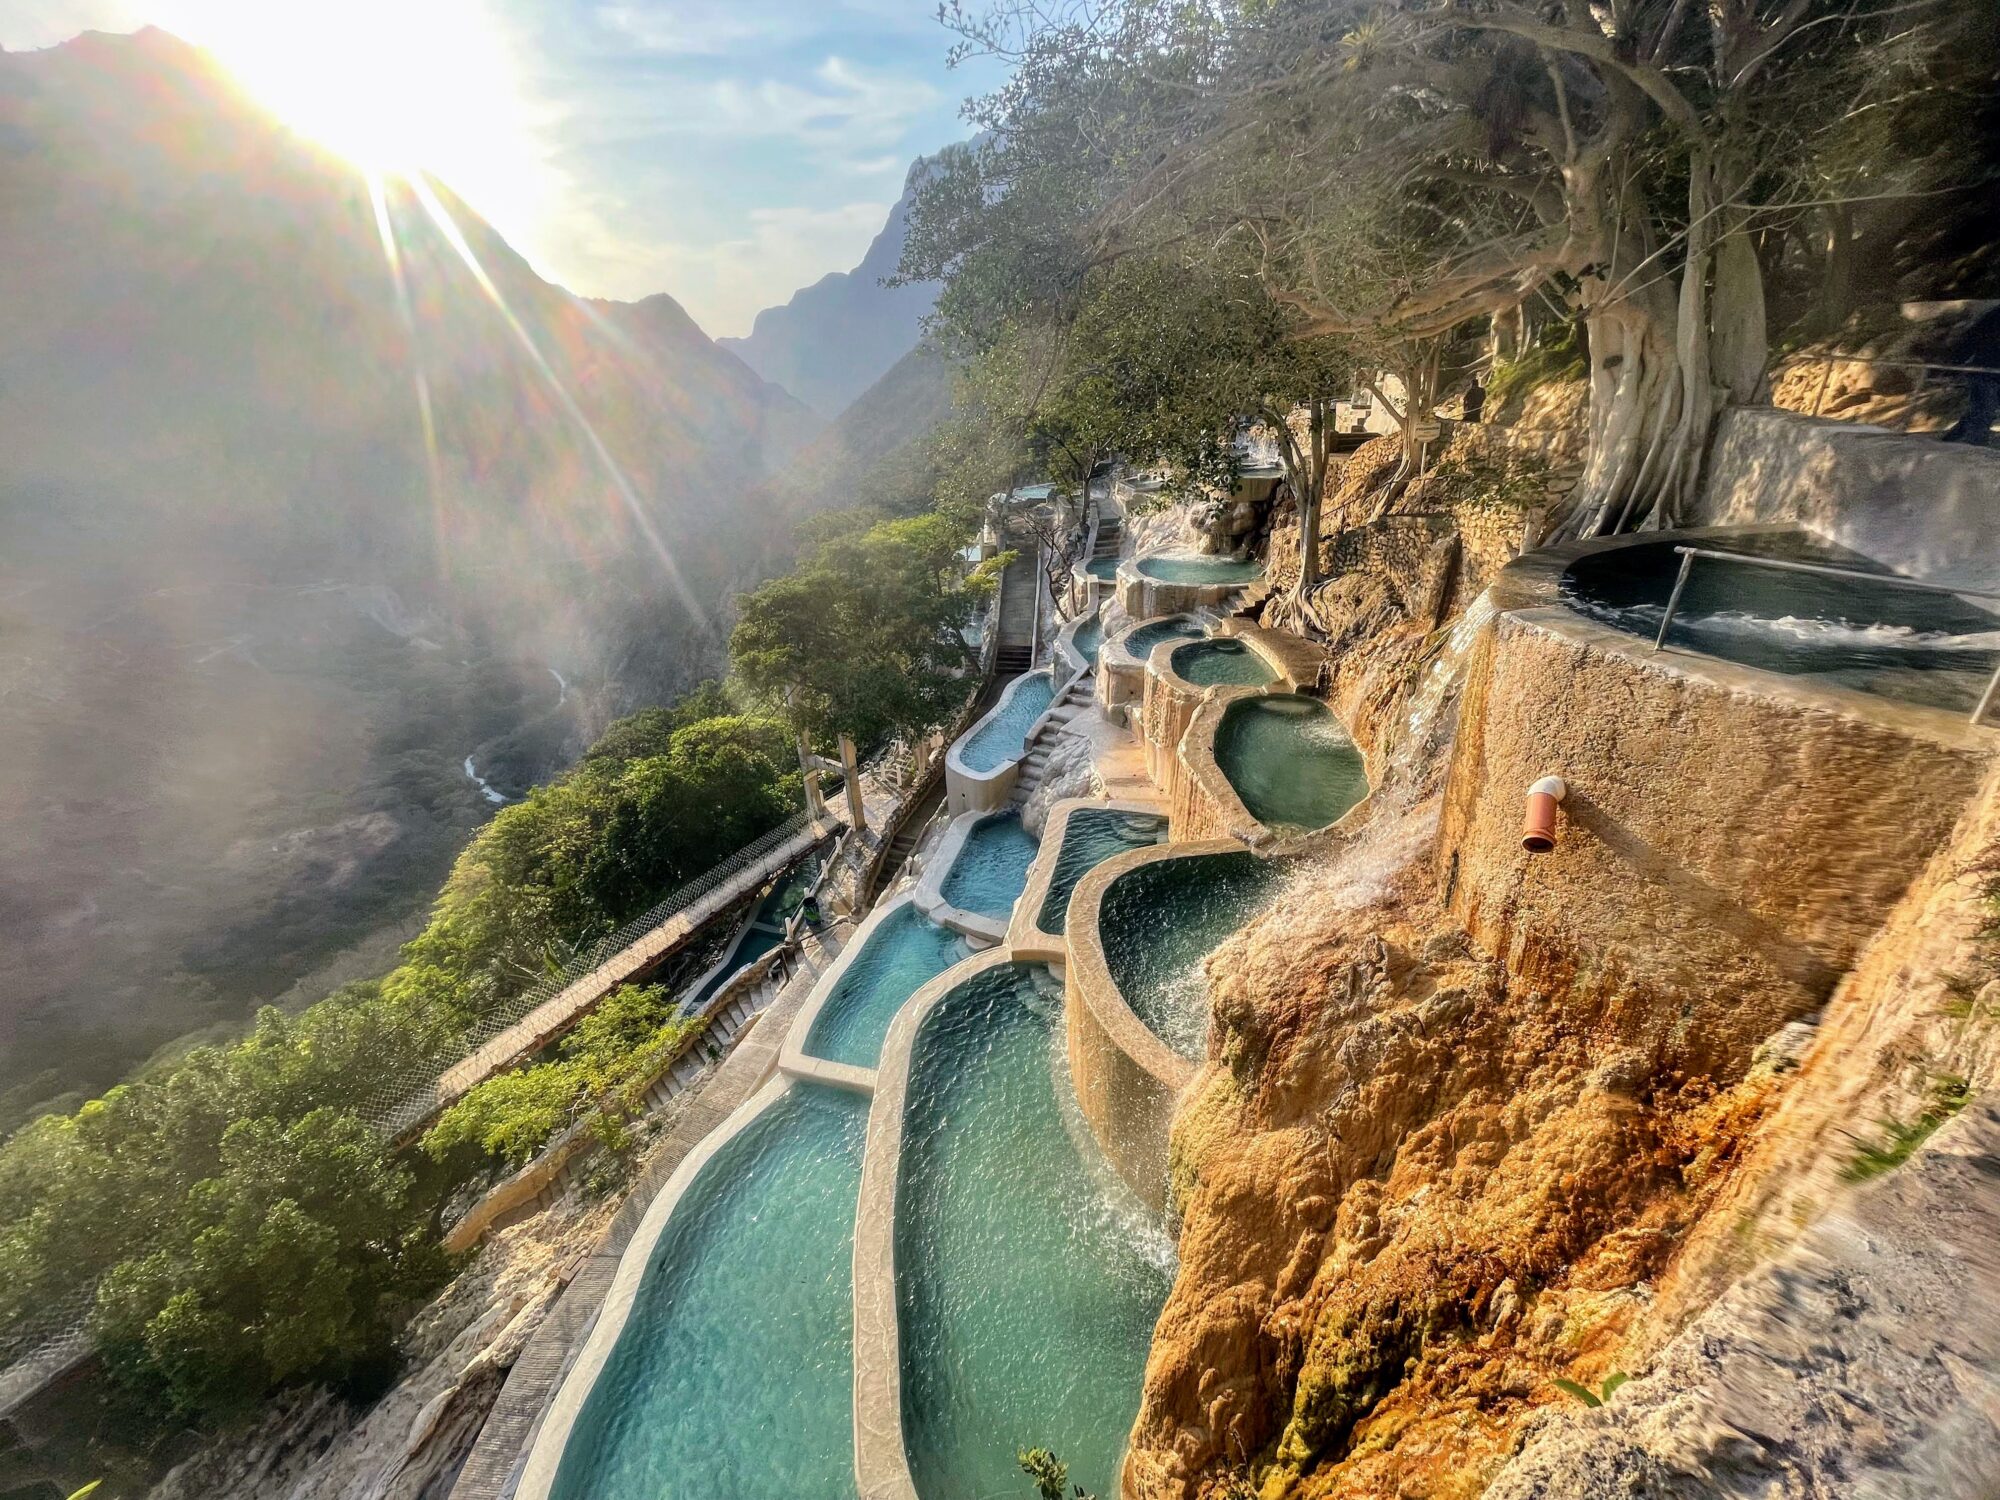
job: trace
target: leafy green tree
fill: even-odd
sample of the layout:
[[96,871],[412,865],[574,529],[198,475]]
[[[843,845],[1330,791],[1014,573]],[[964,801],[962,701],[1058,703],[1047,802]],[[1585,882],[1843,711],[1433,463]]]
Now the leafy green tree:
[[841,734],[868,745],[898,734],[914,738],[946,722],[963,700],[975,655],[966,635],[980,602],[990,592],[991,582],[978,572],[968,575],[960,554],[969,530],[960,517],[932,514],[881,523],[827,538],[795,570],[742,597],[731,643],[732,668],[747,688],[819,744]]
[[440,1256],[422,1251],[410,1220],[411,1173],[391,1162],[383,1138],[349,1113],[320,1108],[290,1123],[269,1116],[235,1120],[223,1134],[216,1173],[191,1185],[166,1225],[158,1248],[115,1267],[98,1288],[95,1328],[107,1361],[134,1383],[155,1388],[178,1411],[225,1414],[243,1411],[276,1386],[307,1378],[339,1383],[391,1356],[397,1305],[432,1285],[445,1266]]

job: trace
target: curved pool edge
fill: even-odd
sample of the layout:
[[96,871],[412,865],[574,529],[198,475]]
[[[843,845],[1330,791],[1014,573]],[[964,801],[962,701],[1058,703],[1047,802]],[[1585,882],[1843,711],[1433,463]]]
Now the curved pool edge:
[[1005,935],[1005,944],[1021,961],[1038,962],[1062,969],[1067,961],[1064,934],[1047,932],[1038,925],[1039,914],[1053,880],[1071,815],[1082,810],[1110,811],[1165,816],[1163,801],[1099,796],[1062,799],[1050,806],[1042,829],[1041,844]]
[[990,771],[980,772],[968,767],[961,756],[965,746],[990,723],[1004,714],[1024,685],[1038,676],[1048,676],[1053,690],[1056,685],[1052,669],[1045,666],[1020,674],[1002,690],[995,703],[954,741],[945,757],[946,803],[955,816],[970,812],[995,812],[1005,809],[1018,778],[1021,760],[1026,756],[1025,734],[1022,750]]
[[[1061,627],[1057,640],[1057,651],[1067,669],[1064,675],[1072,677],[1095,670],[1095,663],[1087,658],[1075,643],[1076,635],[1093,620],[1101,619],[1102,602],[1094,602]],[[1104,644],[1100,638],[1099,649],[1100,655]]]
[[943,896],[943,887],[972,832],[987,818],[1006,815],[1002,812],[977,811],[958,814],[950,822],[909,896],[911,902],[923,916],[968,938],[988,945],[1001,943],[1007,935],[1007,923],[951,904]]
[[870,1095],[876,1088],[877,1071],[819,1058],[805,1052],[803,1047],[831,994],[877,930],[892,914],[914,903],[914,891],[903,891],[877,904],[847,940],[831,964],[821,972],[789,1028],[780,1049],[777,1067],[786,1075]]
[[[1124,713],[1128,705],[1142,700],[1150,649],[1146,656],[1136,655],[1126,643],[1138,631],[1176,619],[1185,619],[1198,626],[1202,623],[1190,611],[1178,610],[1128,618],[1115,637],[1108,637],[1101,642],[1096,672],[1095,699],[1105,713]],[[1201,636],[1209,632],[1203,626]],[[1182,641],[1198,637],[1182,637]]]
[[[1180,767],[1176,752],[1191,720],[1207,694],[1233,685],[1196,683],[1182,676],[1173,666],[1173,656],[1187,646],[1201,644],[1196,639],[1158,642],[1145,660],[1138,730],[1148,772],[1170,805],[1176,800]],[[1204,640],[1235,639],[1254,653],[1273,674],[1273,680],[1263,684],[1236,685],[1263,692],[1300,692],[1314,685],[1329,655],[1322,647],[1291,634],[1233,620],[1224,622]]]
[[1026,961],[1003,946],[962,961],[917,989],[899,1009],[885,1038],[867,1125],[853,1244],[854,1352],[853,1427],[856,1480],[860,1500],[920,1500],[911,1471],[903,1433],[899,1309],[896,1280],[895,1217],[912,1049],[923,1023],[943,999],[967,981],[996,967]]
[[1228,837],[1163,844],[1116,855],[1091,869],[1077,882],[1066,917],[1064,983],[1067,1060],[1079,1106],[1099,1145],[1130,1187],[1156,1212],[1167,1208],[1168,1141],[1179,1097],[1197,1073],[1200,1064],[1177,1053],[1136,1014],[1112,977],[1099,926],[1104,895],[1114,882],[1134,869],[1170,859],[1244,853],[1247,845]]
[[549,1500],[574,1427],[628,1324],[655,1248],[690,1187],[715,1156],[768,1110],[776,1105],[799,1080],[775,1070],[750,1096],[688,1152],[654,1198],[620,1256],[617,1268],[583,1343],[539,1421],[511,1500]]
[[1172,762],[1170,830],[1173,840],[1228,837],[1263,853],[1295,850],[1310,840],[1321,847],[1349,835],[1372,814],[1377,775],[1373,757],[1330,703],[1314,698],[1338,724],[1359,757],[1369,791],[1332,822],[1317,828],[1283,832],[1264,823],[1249,810],[1215,757],[1215,740],[1225,715],[1234,704],[1261,697],[1311,696],[1268,685],[1259,687],[1222,687],[1206,689],[1176,747]]
[[1188,555],[1181,549],[1167,549],[1122,559],[1115,575],[1115,598],[1133,619],[1192,612],[1201,608],[1221,605],[1240,589],[1254,586],[1266,577],[1261,562],[1257,573],[1249,578],[1222,582],[1174,582],[1149,576],[1140,569],[1142,564],[1162,558]]

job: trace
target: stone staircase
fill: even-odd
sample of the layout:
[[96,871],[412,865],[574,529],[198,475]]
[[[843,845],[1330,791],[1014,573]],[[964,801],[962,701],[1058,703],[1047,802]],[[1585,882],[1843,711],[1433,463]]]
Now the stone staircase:
[[1092,561],[1119,556],[1122,545],[1123,515],[1113,510],[1108,513],[1100,513],[1093,551]]
[[1217,604],[1205,606],[1196,611],[1197,616],[1212,628],[1225,620],[1258,610],[1269,598],[1273,590],[1267,580],[1258,578],[1238,587]]
[[1023,806],[1043,780],[1052,756],[1055,739],[1062,729],[1091,705],[1093,680],[1086,674],[1073,681],[1053,704],[1023,759],[1011,796],[1013,806]]

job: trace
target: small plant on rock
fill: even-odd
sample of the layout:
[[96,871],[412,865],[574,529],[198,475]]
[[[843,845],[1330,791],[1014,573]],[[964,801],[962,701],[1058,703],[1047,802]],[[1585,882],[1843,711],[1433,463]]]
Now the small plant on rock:
[[[1039,1500],[1065,1500],[1065,1491],[1068,1484],[1068,1467],[1050,1449],[1040,1447],[1017,1451],[1018,1465],[1034,1484]],[[1096,1500],[1079,1485],[1070,1490],[1071,1500]]]
[[1564,1378],[1556,1378],[1551,1382],[1559,1389],[1583,1402],[1588,1407],[1594,1409],[1603,1407],[1620,1387],[1630,1379],[1629,1375],[1621,1371],[1613,1371],[1605,1378],[1598,1390],[1594,1392],[1583,1384]]
[[1840,1173],[1850,1183],[1868,1182],[1904,1163],[1935,1131],[1964,1108],[1971,1095],[1970,1083],[1962,1075],[1939,1073],[1930,1076],[1925,1107],[1910,1122],[1887,1117],[1877,1121],[1881,1136],[1874,1142],[1856,1140],[1856,1149]]

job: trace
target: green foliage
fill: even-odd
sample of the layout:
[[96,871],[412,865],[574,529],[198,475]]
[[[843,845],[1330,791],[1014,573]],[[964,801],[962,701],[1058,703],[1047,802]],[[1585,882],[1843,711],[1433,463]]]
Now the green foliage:
[[[1068,1484],[1068,1467],[1051,1450],[1039,1447],[1017,1451],[1017,1464],[1034,1484],[1038,1500],[1065,1500],[1065,1491]],[[1069,1490],[1070,1500],[1096,1500],[1093,1495],[1078,1485]]]
[[1599,1408],[1608,1403],[1614,1393],[1630,1379],[1629,1375],[1623,1372],[1614,1371],[1606,1377],[1598,1391],[1594,1392],[1580,1383],[1563,1378],[1556,1378],[1551,1381],[1559,1389],[1583,1402],[1589,1408]]
[[838,531],[826,537],[795,570],[742,597],[730,647],[734,671],[750,691],[818,742],[844,733],[865,746],[896,734],[915,736],[945,723],[966,695],[965,675],[976,659],[965,632],[990,585],[985,575],[967,575],[960,553],[970,529],[958,516],[934,513]]
[[1545,327],[1537,341],[1517,358],[1497,363],[1487,384],[1487,409],[1491,413],[1514,398],[1543,385],[1583,377],[1587,371],[1587,360],[1579,323],[1570,320]]
[[245,1410],[276,1386],[307,1378],[338,1382],[391,1355],[395,1312],[403,1301],[424,1291],[444,1268],[442,1258],[415,1245],[419,1231],[409,1214],[412,1174],[391,1162],[384,1139],[349,1113],[324,1107],[291,1122],[268,1116],[235,1120],[223,1131],[214,1174],[192,1184],[157,1247],[115,1266],[99,1286],[94,1324],[100,1346],[112,1368],[179,1411],[231,1415]]
[[[350,1381],[384,1366],[400,1312],[443,1272],[429,1227],[452,1175],[428,1174],[426,1195],[357,1112],[390,1069],[437,1067],[459,1054],[465,1025],[793,811],[799,793],[790,734],[777,720],[738,713],[712,684],[671,709],[649,710],[613,725],[576,770],[496,814],[460,857],[422,932],[389,976],[349,987],[293,1016],[267,1007],[239,1041],[193,1048],[66,1114],[43,1115],[0,1145],[0,1330],[20,1325],[96,1289],[95,1332],[115,1373],[166,1409],[187,1414],[234,1414],[275,1386],[301,1380]],[[482,1152],[517,1160],[587,1100],[616,1132],[626,1083],[681,1040],[660,991],[627,987],[571,1035],[552,1064],[496,1079],[454,1124]]]
[[617,1146],[621,1121],[637,1109],[643,1088],[681,1048],[697,1023],[677,1015],[671,994],[664,986],[619,986],[560,1043],[552,1060],[487,1079],[446,1111],[423,1139],[423,1148],[434,1160],[446,1160],[461,1147],[474,1146],[480,1155],[516,1166],[525,1163],[555,1134],[589,1115],[599,1121]]
[[1877,1122],[1880,1135],[1873,1141],[1856,1140],[1855,1150],[1841,1170],[1843,1179],[1855,1184],[1880,1176],[1905,1162],[1935,1131],[1964,1108],[1972,1096],[1969,1080],[1954,1074],[1934,1074],[1928,1082],[1926,1104],[1913,1120],[1903,1121],[1887,1116]]

